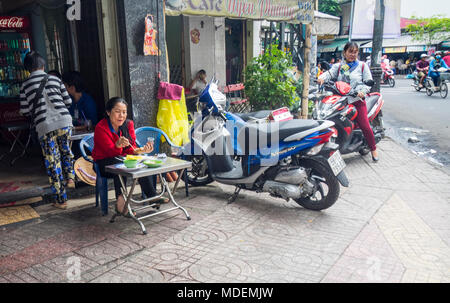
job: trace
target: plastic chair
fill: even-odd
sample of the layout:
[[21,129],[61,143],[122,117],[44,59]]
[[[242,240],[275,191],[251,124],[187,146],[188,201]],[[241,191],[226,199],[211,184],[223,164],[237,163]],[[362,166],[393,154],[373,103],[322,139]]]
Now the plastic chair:
[[107,178],[101,177],[99,167],[92,159],[88,158],[86,151],[89,151],[91,154],[94,147],[94,136],[95,135],[91,134],[86,136],[81,140],[79,144],[81,153],[84,159],[92,163],[93,163],[94,170],[96,173],[96,185],[95,189],[96,195],[96,203],[95,207],[99,207],[99,199],[100,199],[102,215],[105,216],[108,214],[108,183]]
[[[148,138],[154,138],[154,149],[151,155],[158,154],[160,150],[161,138],[164,137],[168,144],[173,148],[182,148],[174,144],[173,144],[169,138],[165,133],[165,132],[157,128],[151,127],[140,127],[135,130],[136,138],[136,143],[139,147],[143,147],[148,142]],[[187,174],[188,173],[184,174],[185,178],[185,182],[186,196],[189,196],[188,191]]]

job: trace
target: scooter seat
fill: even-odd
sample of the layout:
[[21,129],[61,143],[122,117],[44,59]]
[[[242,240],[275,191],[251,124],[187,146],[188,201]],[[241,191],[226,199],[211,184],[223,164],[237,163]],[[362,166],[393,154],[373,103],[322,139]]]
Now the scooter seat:
[[319,122],[314,120],[305,120],[296,119],[287,121],[256,124],[248,124],[238,133],[238,141],[240,145],[244,150],[249,151],[254,150],[257,146],[258,140],[264,142],[263,140],[269,144],[275,140],[280,142],[291,136],[307,131],[320,126]]
[[367,110],[369,113],[376,104],[380,98],[380,96],[378,95],[372,95],[368,97],[366,97],[366,101]]
[[247,113],[237,113],[233,114],[239,117],[244,121],[247,122],[253,119],[263,119],[267,117],[271,114],[271,111],[267,110],[263,111],[262,111]]

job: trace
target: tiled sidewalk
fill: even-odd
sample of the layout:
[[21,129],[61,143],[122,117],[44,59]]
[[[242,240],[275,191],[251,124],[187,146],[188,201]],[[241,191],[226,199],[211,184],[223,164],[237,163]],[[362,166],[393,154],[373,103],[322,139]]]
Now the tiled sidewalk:
[[149,235],[143,236],[138,225],[128,219],[118,218],[114,224],[108,222],[111,217],[101,217],[98,210],[90,205],[77,210],[47,213],[38,208],[41,220],[23,226],[0,230],[0,282],[259,282],[311,282],[315,283],[352,282],[450,282],[450,177],[388,139],[380,144],[380,162],[374,165],[368,156],[363,158],[357,154],[346,156],[347,173],[351,182],[351,188],[342,189],[340,198],[334,206],[324,212],[314,212],[303,209],[294,203],[272,198],[268,195],[243,192],[235,204],[227,205],[227,198],[235,189],[215,183],[207,187],[190,189],[191,196],[186,200],[181,190],[176,199],[191,213],[192,221],[187,221],[182,212],[170,213],[145,221]]

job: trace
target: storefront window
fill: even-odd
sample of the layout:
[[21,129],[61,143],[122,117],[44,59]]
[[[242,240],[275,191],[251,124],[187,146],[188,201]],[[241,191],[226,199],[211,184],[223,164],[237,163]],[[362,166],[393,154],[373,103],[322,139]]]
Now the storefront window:
[[62,73],[63,72],[71,69],[70,60],[70,41],[68,33],[69,25],[65,13],[65,6],[55,8],[42,8],[44,20],[45,32],[45,38],[48,66],[49,70],[57,70]]

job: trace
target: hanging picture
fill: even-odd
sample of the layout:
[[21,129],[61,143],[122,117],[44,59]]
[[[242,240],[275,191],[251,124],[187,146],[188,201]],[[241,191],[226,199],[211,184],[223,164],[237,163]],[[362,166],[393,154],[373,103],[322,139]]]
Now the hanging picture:
[[190,32],[191,38],[192,43],[197,44],[199,44],[200,40],[200,31],[198,29],[194,29]]
[[160,54],[158,46],[156,42],[157,32],[154,25],[154,18],[152,15],[148,14],[145,19],[145,30],[144,51],[144,55],[147,56],[151,55],[155,56],[159,56]]

